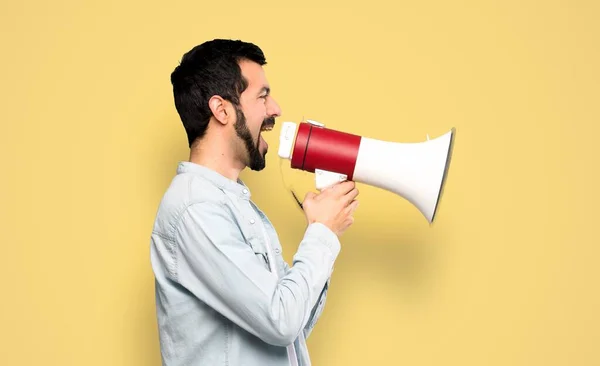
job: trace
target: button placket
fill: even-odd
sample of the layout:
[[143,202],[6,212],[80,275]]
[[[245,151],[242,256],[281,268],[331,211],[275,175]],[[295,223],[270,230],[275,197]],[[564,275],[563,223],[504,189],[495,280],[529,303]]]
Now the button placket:
[[[265,231],[265,235],[269,236],[269,229],[266,227],[271,225],[268,219],[264,214],[254,203],[249,201],[250,207],[251,207],[253,212],[254,212],[258,215],[260,220],[262,220],[262,224]],[[282,260],[279,256],[281,255],[282,251],[282,250],[279,245],[278,242],[274,242],[269,239],[269,242],[271,246],[274,253],[277,254],[276,260],[280,261]]]

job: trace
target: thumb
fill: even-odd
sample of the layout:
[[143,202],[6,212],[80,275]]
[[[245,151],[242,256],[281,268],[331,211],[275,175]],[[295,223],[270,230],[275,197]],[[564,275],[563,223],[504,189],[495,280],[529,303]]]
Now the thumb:
[[312,192],[307,192],[305,196],[305,200],[308,199],[314,199],[312,198],[316,197],[316,193]]

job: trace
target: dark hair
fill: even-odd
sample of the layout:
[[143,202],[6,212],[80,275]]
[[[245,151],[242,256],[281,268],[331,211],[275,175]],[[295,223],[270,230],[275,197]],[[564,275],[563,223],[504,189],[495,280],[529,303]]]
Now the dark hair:
[[203,137],[212,114],[208,104],[209,99],[214,95],[218,95],[231,102],[235,106],[239,106],[239,98],[241,94],[248,86],[247,80],[243,78],[239,64],[240,60],[249,60],[262,65],[266,65],[266,60],[262,50],[254,44],[237,40],[215,39],[196,46],[184,54],[180,63],[171,74],[175,105],[185,129],[190,147],[197,138]]

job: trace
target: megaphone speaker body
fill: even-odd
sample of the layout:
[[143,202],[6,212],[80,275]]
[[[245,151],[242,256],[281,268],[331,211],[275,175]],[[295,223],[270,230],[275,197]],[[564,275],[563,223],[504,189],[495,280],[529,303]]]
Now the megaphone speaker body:
[[455,133],[454,128],[442,136],[421,142],[405,143],[384,141],[326,128],[320,122],[301,122],[298,127],[295,122],[284,122],[280,135],[279,157],[291,159],[291,168],[315,173],[316,188],[321,190],[340,181],[351,180],[390,191],[406,199],[414,205],[430,223],[434,221],[445,183],[450,163]]

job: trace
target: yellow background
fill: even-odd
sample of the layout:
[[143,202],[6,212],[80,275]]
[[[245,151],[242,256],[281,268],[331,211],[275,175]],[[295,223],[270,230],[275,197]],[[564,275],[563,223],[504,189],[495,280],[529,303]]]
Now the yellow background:
[[[391,193],[362,185],[356,223],[343,237],[327,307],[308,343],[315,365],[600,365],[600,238],[597,221],[600,96],[600,7],[597,1],[444,1],[292,2],[217,2],[77,1],[4,1],[0,7],[2,57],[0,61],[0,208],[1,241],[0,292],[0,357],[2,365],[160,365],[152,276],[149,260],[149,236],[157,205],[179,162],[188,158],[185,133],[173,106],[169,75],[183,53],[198,43],[216,37],[239,38],[260,44],[268,58],[267,75],[284,112],[280,121],[313,118],[333,128],[375,138],[401,142],[419,141],[458,129],[453,159],[437,222],[431,228],[414,207]],[[290,261],[305,228],[304,219],[282,183],[276,151],[278,128],[266,136],[271,145],[267,169],[262,173],[245,172],[242,177],[253,189],[253,198],[276,225]],[[295,175],[284,167],[289,180]]]

